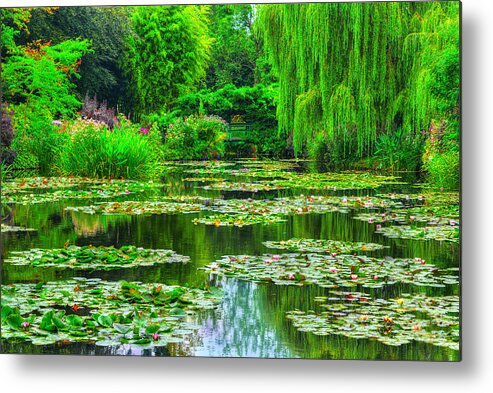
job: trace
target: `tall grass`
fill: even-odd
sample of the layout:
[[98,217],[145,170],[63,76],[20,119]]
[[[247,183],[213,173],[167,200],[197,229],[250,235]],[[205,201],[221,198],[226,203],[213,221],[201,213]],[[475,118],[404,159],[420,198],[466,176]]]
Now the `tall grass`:
[[442,153],[436,153],[424,164],[424,168],[427,172],[427,180],[433,185],[437,187],[443,187],[444,190],[458,190],[460,185],[460,165],[459,152],[454,150],[450,150]]
[[149,135],[138,134],[136,127],[122,126],[111,131],[104,128],[86,127],[73,135],[60,154],[57,166],[60,172],[65,175],[85,176],[95,178],[154,179],[159,173],[160,156],[158,143]]

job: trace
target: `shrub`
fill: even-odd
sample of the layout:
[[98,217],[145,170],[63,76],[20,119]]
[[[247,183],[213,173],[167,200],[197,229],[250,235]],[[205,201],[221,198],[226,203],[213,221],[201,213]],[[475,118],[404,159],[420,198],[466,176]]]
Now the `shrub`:
[[62,174],[67,175],[85,176],[95,178],[111,178],[144,179],[154,178],[159,174],[160,148],[155,136],[140,132],[139,126],[124,122],[112,130],[105,128],[99,129],[89,122],[85,127],[81,127],[73,134],[61,153],[58,162],[58,168]]
[[63,146],[68,137],[67,135],[63,134],[59,128],[54,126],[51,119],[43,113],[27,111],[27,105],[18,105],[14,118],[14,122],[16,131],[12,146],[19,155],[13,165],[17,168],[22,168],[21,164],[24,162],[28,163],[30,168],[36,167],[41,175],[49,175],[53,173],[53,165]]
[[433,185],[437,187],[443,187],[444,190],[458,190],[460,183],[460,160],[458,151],[450,150],[443,153],[437,153],[430,157],[428,161],[424,163],[424,168],[427,172],[427,180]]
[[12,111],[8,111],[6,104],[3,104],[0,108],[0,116],[1,120],[0,129],[0,163],[7,165],[11,165],[16,157],[16,153],[10,149],[14,136],[14,130],[12,122]]
[[378,137],[375,150],[375,156],[378,169],[403,170],[410,170],[414,171],[418,169],[420,165],[423,146],[423,142],[422,137],[418,137],[402,131],[402,129],[398,129],[395,133],[383,134]]
[[224,140],[227,130],[226,122],[218,116],[199,116],[193,115],[183,120],[179,120],[169,126],[165,137],[164,152],[165,158],[174,160],[179,159],[201,159],[216,158],[222,155],[224,151]]

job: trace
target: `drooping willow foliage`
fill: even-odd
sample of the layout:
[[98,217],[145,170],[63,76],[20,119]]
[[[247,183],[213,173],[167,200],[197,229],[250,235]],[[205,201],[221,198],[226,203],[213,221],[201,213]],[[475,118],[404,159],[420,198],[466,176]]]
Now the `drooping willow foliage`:
[[[378,136],[397,132],[409,136],[418,136],[427,129],[433,117],[446,118],[449,112],[458,107],[459,73],[459,2],[420,3],[416,2],[378,2],[374,3],[350,3],[266,4],[258,7],[257,31],[261,36],[279,81],[279,99],[277,109],[279,131],[293,136],[293,146],[297,154],[308,151],[314,138],[321,139],[336,160],[355,160],[373,155]],[[448,77],[443,73],[438,75],[435,70],[445,50],[452,59],[452,66],[457,77],[453,91],[440,95],[435,88],[439,79]]]

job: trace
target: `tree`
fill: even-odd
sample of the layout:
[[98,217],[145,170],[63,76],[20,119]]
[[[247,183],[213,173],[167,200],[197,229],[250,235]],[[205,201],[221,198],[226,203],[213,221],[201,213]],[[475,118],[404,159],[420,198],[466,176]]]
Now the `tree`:
[[[448,73],[458,69],[458,52],[450,53],[448,65],[443,64],[441,77],[434,71],[438,64],[431,54],[446,47],[457,48],[459,7],[459,2],[411,3],[388,2],[384,3],[267,4],[259,6],[259,16],[256,22],[279,82],[279,97],[277,112],[280,130],[292,135],[295,151],[299,154],[306,152],[311,141],[316,140],[327,149],[334,162],[352,161],[373,156],[378,137],[384,134],[400,132],[406,140],[419,142],[423,130],[427,129],[433,116],[440,114],[437,97],[440,86],[433,82]],[[457,102],[457,94],[453,93],[449,100]],[[451,82],[457,84],[457,77]]]
[[232,5],[213,5],[211,8],[211,23],[210,34],[215,39],[212,47],[211,62],[207,72],[206,84],[208,88],[215,89],[221,88],[228,84],[232,84],[238,87],[245,86],[252,86],[255,82],[255,77],[256,59],[258,55],[255,39],[252,33],[253,13],[253,6],[249,4],[236,4]]
[[91,97],[95,96],[101,101],[106,101],[110,107],[122,106],[125,79],[120,64],[120,58],[125,51],[126,38],[131,32],[128,7],[62,7],[48,13],[43,9],[33,9],[31,19],[27,25],[28,31],[22,31],[17,42],[24,45],[29,42],[39,40],[44,42],[51,41],[54,45],[70,39],[83,38],[91,41],[93,51],[85,55],[84,60],[78,70],[80,77],[73,80],[76,86],[77,98],[81,99],[87,95]]
[[207,17],[209,6],[160,6],[158,7],[136,7],[132,14],[132,20],[134,32],[128,38],[128,47],[125,65],[126,74],[130,79],[130,96],[133,100],[132,105],[137,114],[146,114],[163,110],[181,94],[191,92],[200,80],[204,79],[208,60],[210,56],[211,40],[208,36]]

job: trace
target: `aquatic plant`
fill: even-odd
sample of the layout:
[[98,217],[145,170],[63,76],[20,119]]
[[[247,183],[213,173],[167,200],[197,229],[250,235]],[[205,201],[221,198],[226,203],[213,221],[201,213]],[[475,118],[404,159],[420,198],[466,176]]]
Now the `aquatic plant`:
[[416,341],[425,342],[433,345],[442,346],[455,350],[459,349],[460,334],[459,323],[459,296],[452,296],[430,297],[420,294],[404,294],[399,298],[387,299],[373,299],[368,295],[349,292],[335,292],[322,307],[325,311],[317,312],[289,311],[287,316],[298,330],[319,335],[341,335],[352,338],[368,338],[377,340],[387,345],[399,346]]
[[171,263],[188,263],[190,258],[187,256],[180,255],[170,250],[160,250],[146,249],[134,246],[123,246],[119,248],[101,246],[97,247],[90,245],[81,247],[77,246],[68,246],[62,249],[33,249],[26,251],[12,251],[4,261],[4,263],[19,266],[42,267],[52,267],[60,269],[92,270],[96,269],[101,270],[107,270],[146,266],[151,266],[156,264]]
[[143,346],[164,346],[171,342],[181,342],[184,336],[192,333],[198,327],[187,320],[197,310],[214,308],[221,301],[222,293],[216,288],[210,288],[205,290],[166,285],[157,283],[147,284],[132,282],[109,282],[98,279],[88,279],[78,278],[73,280],[33,284],[12,284],[2,287],[2,340],[28,341],[35,345],[46,345],[55,343],[86,342],[102,346],[115,346],[128,343]]

